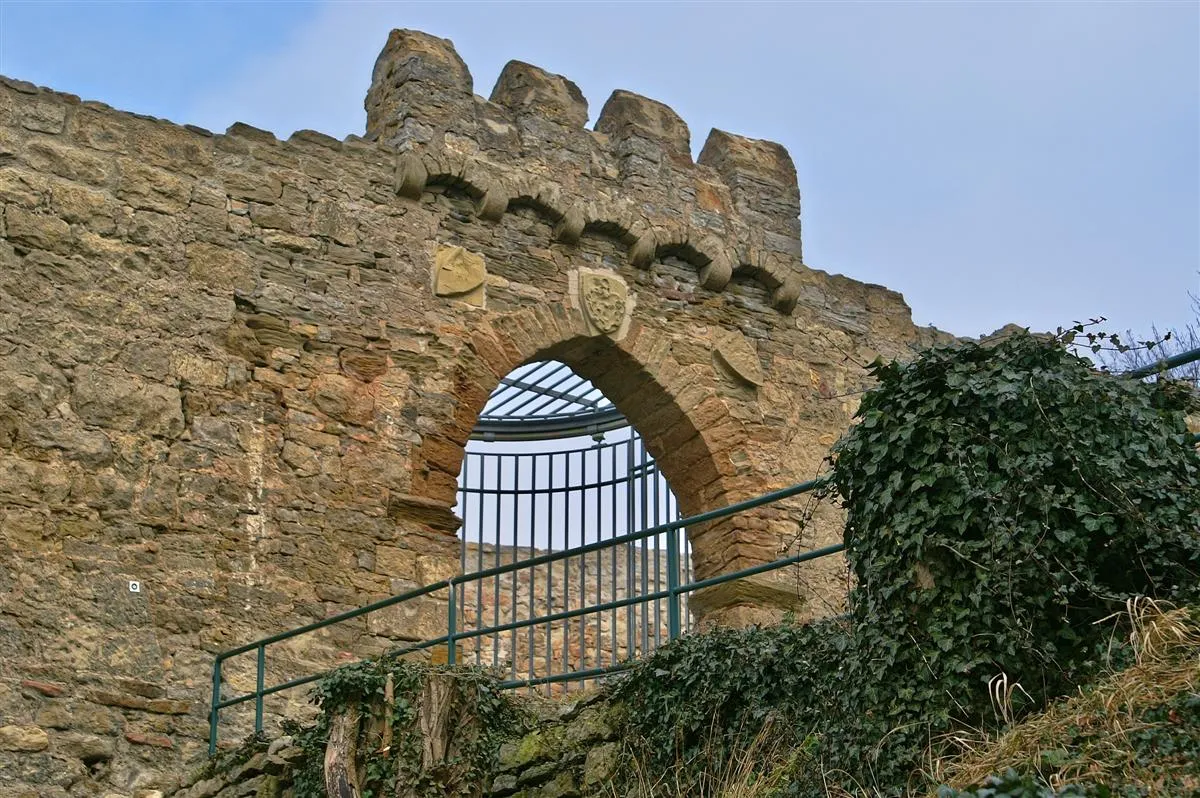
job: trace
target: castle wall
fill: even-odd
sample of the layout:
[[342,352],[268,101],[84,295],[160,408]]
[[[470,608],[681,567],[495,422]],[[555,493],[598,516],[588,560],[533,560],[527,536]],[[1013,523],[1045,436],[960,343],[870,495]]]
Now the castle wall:
[[[638,428],[689,514],[813,477],[829,444],[848,422],[865,361],[900,354],[922,338],[899,294],[808,268],[801,261],[798,188],[791,160],[780,146],[714,130],[694,164],[687,127],[668,107],[627,92],[614,93],[590,131],[585,101],[571,82],[516,61],[508,65],[488,101],[475,95],[467,68],[444,39],[395,30],[380,57],[367,99],[368,136],[340,141],[305,130],[284,141],[242,124],[220,134],[126,113],[14,80],[0,81],[0,661],[0,783],[19,785],[4,794],[153,796],[204,750],[211,658],[221,650],[448,576],[459,569],[453,494],[465,440],[489,392],[511,368],[534,358],[557,357],[602,389]],[[382,620],[361,620],[274,648],[269,655],[269,683],[377,651],[397,640],[439,635],[446,599],[434,595]],[[693,549],[700,577],[774,558],[799,532],[803,501],[695,530]],[[733,623],[768,616],[776,610],[731,593],[710,612]],[[230,664],[228,691],[252,685],[251,662]],[[836,522],[808,526],[806,545],[833,540]],[[812,572],[818,590],[841,590],[832,566]]]

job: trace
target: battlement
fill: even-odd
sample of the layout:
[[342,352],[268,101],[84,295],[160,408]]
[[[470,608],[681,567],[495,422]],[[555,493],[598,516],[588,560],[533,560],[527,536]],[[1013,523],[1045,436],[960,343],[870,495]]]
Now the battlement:
[[[706,288],[720,291],[736,272],[750,276],[767,286],[779,311],[791,312],[801,291],[802,258],[799,187],[795,167],[785,148],[776,143],[752,139],[714,129],[709,133],[697,162],[692,161],[690,131],[685,121],[666,104],[617,88],[604,104],[593,130],[587,130],[588,102],[571,80],[517,60],[504,67],[488,100],[475,95],[470,72],[450,41],[415,31],[393,29],[376,63],[366,101],[368,138],[411,156],[398,166],[398,192],[416,199],[432,179],[465,184],[481,198],[481,216],[499,217],[510,200],[529,200],[543,208],[559,226],[559,241],[572,242],[587,228],[615,230],[630,248],[630,261],[643,268],[668,251],[696,265]],[[636,191],[636,200],[623,209],[597,207],[614,192],[593,189],[604,178],[615,177],[626,196]],[[553,175],[557,191],[524,190],[501,184],[527,182],[540,172]],[[497,165],[512,165],[519,158],[525,179],[497,179]],[[579,165],[576,175],[562,172],[567,158]],[[568,192],[583,195],[587,202],[562,202]],[[663,213],[646,215],[636,208],[658,207]],[[529,160],[544,161],[541,170]]]

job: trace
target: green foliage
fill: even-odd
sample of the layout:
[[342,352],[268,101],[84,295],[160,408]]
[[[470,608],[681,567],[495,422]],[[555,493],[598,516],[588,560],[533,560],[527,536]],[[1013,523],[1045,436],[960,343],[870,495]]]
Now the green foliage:
[[1089,794],[1079,787],[1070,785],[1060,790],[1053,789],[1040,780],[1028,775],[1023,776],[1010,768],[1002,775],[990,777],[980,787],[962,791],[946,787],[939,789],[937,798],[1090,798]]
[[[297,798],[324,797],[324,755],[333,716],[347,708],[356,709],[365,720],[358,744],[361,798],[378,798],[399,794],[433,797],[474,795],[493,769],[501,743],[524,730],[529,722],[510,694],[500,691],[498,680],[485,670],[461,667],[433,666],[384,658],[352,664],[330,672],[314,687],[312,699],[322,710],[315,724],[302,728],[295,724],[286,729],[305,753],[292,778]],[[416,726],[419,697],[431,673],[454,677],[456,720],[452,745],[444,762],[432,772],[421,767],[421,731]],[[391,747],[380,751],[380,735],[388,705],[385,696],[389,674],[394,687],[390,708],[393,733]]]
[[[895,795],[922,785],[920,768],[934,741],[961,724],[990,729],[1073,689],[1111,662],[1110,629],[1098,623],[1134,595],[1189,601],[1200,591],[1200,457],[1185,441],[1184,406],[1191,399],[1169,385],[1129,380],[1098,372],[1055,341],[1022,334],[992,345],[954,344],[932,349],[908,364],[873,364],[878,387],[863,397],[857,423],[834,449],[833,486],[847,513],[846,552],[855,580],[848,628],[833,622],[687,637],[639,664],[615,690],[629,706],[628,729],[658,753],[662,767],[678,758],[698,768],[751,739],[768,716],[786,719],[796,741],[815,734],[820,741],[816,754],[830,778],[844,789]],[[794,794],[824,794],[824,785],[795,782]],[[994,706],[990,686],[1000,677],[1000,707]]]
[[641,756],[650,771],[673,771],[675,786],[682,794],[701,794],[701,785],[711,773],[727,771],[740,752],[752,748],[761,729],[767,724],[781,746],[815,748],[818,741],[806,738],[832,704],[828,689],[829,665],[842,655],[850,639],[839,625],[828,621],[809,625],[787,623],[774,627],[739,629],[719,628],[706,633],[688,636],[662,648],[637,666],[629,678],[617,682],[613,698],[624,707],[626,726],[643,742]]
[[872,718],[874,733],[840,736],[850,758],[876,759],[876,778],[897,784],[932,735],[948,731],[956,721],[980,727],[996,724],[988,683],[1002,674],[1022,687],[1012,693],[1015,713],[1039,707],[1098,672],[1110,631],[1096,622],[1120,609],[1130,595],[1193,601],[1200,581],[1200,459],[1186,443],[1182,396],[1167,387],[1101,374],[1054,342],[1020,334],[993,346],[966,344],[934,349],[910,364],[879,364],[872,369],[879,386],[863,398],[858,423],[835,449],[834,481],[848,512],[846,532],[847,556],[859,586],[851,596],[852,615],[858,631],[857,657],[848,660],[844,678],[877,686],[856,692],[843,711]]

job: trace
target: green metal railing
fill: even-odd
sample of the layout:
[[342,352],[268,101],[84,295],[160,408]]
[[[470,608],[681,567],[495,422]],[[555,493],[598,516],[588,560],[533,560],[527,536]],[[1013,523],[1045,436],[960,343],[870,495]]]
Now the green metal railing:
[[[446,646],[448,664],[456,664],[456,645],[462,641],[635,605],[666,599],[668,606],[668,639],[679,637],[681,626],[680,597],[698,590],[843,552],[845,546],[839,543],[767,563],[680,585],[678,567],[668,567],[668,583],[665,589],[478,629],[458,630],[458,592],[466,584],[590,553],[666,535],[668,563],[678,565],[679,552],[678,531],[724,518],[809,492],[826,484],[826,479],[816,479],[683,519],[571,549],[543,554],[523,560],[447,579],[219,653],[213,663],[209,745],[210,756],[216,752],[220,714],[223,709],[254,701],[255,731],[263,729],[263,703],[267,696],[313,683],[326,674],[320,673],[298,678],[269,687],[265,686],[266,649],[272,645],[383,609],[443,591],[448,591],[447,634],[387,652],[383,656],[394,658],[433,647]],[[256,686],[254,692],[221,700],[223,662],[249,652],[256,652]],[[509,688],[588,679],[623,670],[628,665],[619,663],[610,666],[503,682],[501,686]]]
[[1133,378],[1142,378],[1162,373],[1174,368],[1200,360],[1200,348],[1195,348],[1141,367],[1123,373],[1122,376]]
[[[264,698],[271,695],[313,683],[326,676],[321,672],[270,686],[265,686],[266,652],[270,646],[393,606],[446,590],[448,594],[446,634],[389,651],[382,656],[394,658],[433,647],[446,646],[448,664],[456,664],[456,645],[462,641],[665,599],[667,603],[668,639],[678,638],[681,630],[681,597],[698,590],[841,553],[845,547],[840,543],[705,579],[681,583],[679,535],[683,529],[718,520],[816,490],[827,484],[827,477],[802,483],[704,513],[570,549],[548,553],[436,582],[362,607],[224,651],[217,654],[213,662],[210,712],[209,753],[216,754],[221,710],[253,701],[256,733],[263,729]],[[468,584],[618,546],[641,542],[665,534],[667,543],[668,577],[665,589],[482,628],[467,630],[459,628],[459,595]],[[256,656],[255,692],[222,700],[223,664],[232,658],[253,652]],[[509,688],[592,679],[628,668],[628,662],[525,679],[512,679],[501,684]],[[1126,373],[1129,377],[1142,378],[1200,359],[1199,348]],[[1200,442],[1200,435],[1191,435],[1192,442]]]
[[[457,594],[463,585],[617,546],[629,544],[666,534],[668,563],[679,563],[678,530],[711,522],[815,490],[827,483],[824,479],[812,480],[718,509],[572,549],[543,554],[527,559],[447,579],[219,653],[213,661],[209,745],[210,756],[216,751],[221,710],[253,700],[256,732],[263,729],[263,703],[266,696],[313,683],[325,676],[324,672],[294,679],[269,687],[265,686],[266,649],[272,645],[396,605],[442,591],[448,591],[447,634],[387,652],[384,657],[396,657],[433,647],[446,646],[448,664],[456,664],[456,645],[465,640],[568,619],[663,599],[668,603],[668,635],[671,640],[679,636],[681,626],[680,595],[838,553],[845,547],[839,543],[760,565],[680,585],[678,568],[668,568],[668,585],[662,590],[472,630],[459,631]],[[224,661],[251,652],[256,652],[256,687],[254,692],[221,700],[222,669]],[[501,683],[506,688],[588,679],[622,670],[628,665],[620,663],[614,665]]]

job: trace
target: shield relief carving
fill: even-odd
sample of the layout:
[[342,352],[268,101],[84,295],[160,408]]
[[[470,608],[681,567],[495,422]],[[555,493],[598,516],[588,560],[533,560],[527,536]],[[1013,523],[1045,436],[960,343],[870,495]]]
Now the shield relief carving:
[[580,275],[579,291],[585,318],[589,324],[597,333],[610,334],[617,332],[626,318],[628,302],[628,288],[618,276],[600,273],[585,272]]

